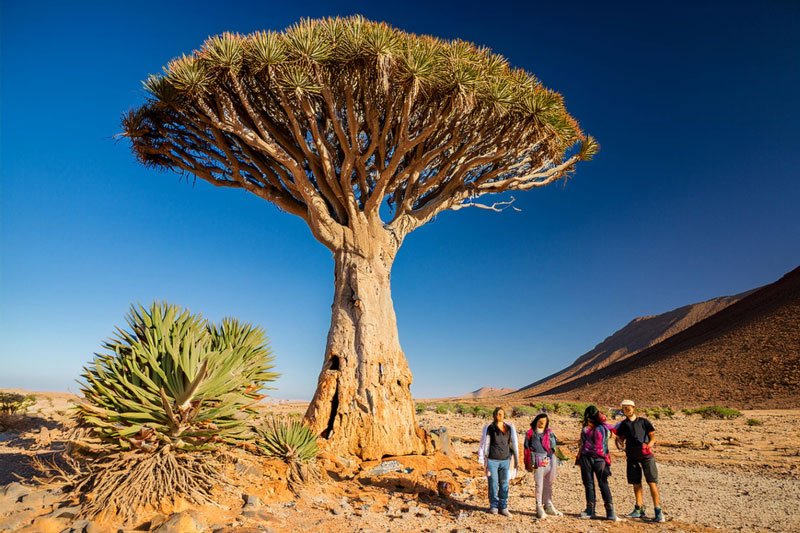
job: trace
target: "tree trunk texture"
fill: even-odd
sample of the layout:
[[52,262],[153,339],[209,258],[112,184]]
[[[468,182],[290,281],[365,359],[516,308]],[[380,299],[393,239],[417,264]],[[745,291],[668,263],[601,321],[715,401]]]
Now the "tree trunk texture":
[[350,235],[339,250],[334,251],[335,269],[335,289],[331,323],[323,365],[315,395],[304,418],[314,432],[328,441],[328,450],[339,455],[354,455],[364,460],[379,459],[385,456],[424,453],[430,450],[430,442],[425,432],[417,425],[415,407],[410,390],[412,376],[399,342],[396,320],[390,289],[390,273],[396,250],[373,235]]

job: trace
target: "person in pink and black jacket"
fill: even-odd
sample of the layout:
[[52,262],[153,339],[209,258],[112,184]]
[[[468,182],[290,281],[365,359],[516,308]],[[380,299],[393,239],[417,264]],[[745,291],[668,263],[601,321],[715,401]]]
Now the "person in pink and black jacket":
[[595,518],[596,493],[594,481],[596,477],[605,506],[607,520],[618,521],[614,508],[612,496],[608,482],[611,472],[610,466],[611,462],[608,446],[608,440],[613,431],[613,427],[606,422],[606,418],[593,404],[585,409],[579,444],[579,451],[575,462],[581,467],[581,477],[585,489],[586,509],[580,514],[580,518]]

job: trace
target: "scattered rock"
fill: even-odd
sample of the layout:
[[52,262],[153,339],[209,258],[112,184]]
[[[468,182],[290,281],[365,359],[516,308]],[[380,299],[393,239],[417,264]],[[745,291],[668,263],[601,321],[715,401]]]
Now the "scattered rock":
[[22,497],[30,493],[31,489],[17,482],[10,483],[0,490],[1,501],[5,500],[11,502],[11,501],[16,502]]
[[206,528],[199,514],[194,511],[188,510],[170,516],[164,523],[157,527],[154,531],[158,533],[201,533]]
[[67,519],[55,518],[47,516],[36,518],[32,524],[20,530],[19,533],[59,533],[68,528],[69,522]]
[[443,453],[446,455],[450,455],[450,437],[447,428],[443,426],[441,428],[430,430],[431,440],[435,450]]
[[41,509],[28,509],[14,513],[7,517],[0,519],[0,531],[17,531],[30,524],[35,518],[41,514]]
[[403,465],[394,459],[389,461],[385,461],[368,471],[368,475],[378,476],[403,469]]

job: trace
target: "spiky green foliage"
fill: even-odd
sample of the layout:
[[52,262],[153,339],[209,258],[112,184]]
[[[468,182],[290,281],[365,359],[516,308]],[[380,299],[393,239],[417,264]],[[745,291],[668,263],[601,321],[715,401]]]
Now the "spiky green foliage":
[[278,376],[272,370],[273,359],[263,329],[228,318],[216,325],[175,305],[154,302],[150,307],[132,306],[127,318],[128,330],[118,328],[117,333],[103,345],[104,349],[84,370],[82,388],[85,399],[78,407],[79,418],[105,442],[119,449],[139,449],[151,451],[167,446],[179,450],[207,449],[223,442],[233,442],[251,437],[248,422],[250,406],[261,398],[259,391]]
[[255,428],[258,436],[256,443],[263,453],[269,457],[280,459],[288,465],[288,483],[291,490],[295,491],[303,484],[312,480],[320,480],[320,475],[315,462],[318,452],[316,436],[310,429],[299,420],[271,417]]
[[198,50],[171,61],[160,74],[147,78],[148,102],[124,115],[123,126],[139,159],[147,165],[193,174],[218,186],[243,188],[306,220],[323,243],[335,248],[337,232],[327,226],[351,226],[359,211],[375,216],[385,216],[380,207],[387,201],[392,208],[387,228],[400,237],[444,210],[471,206],[480,195],[539,187],[570,174],[578,161],[589,160],[599,151],[597,141],[582,132],[576,120],[567,112],[561,95],[543,86],[538,79],[481,45],[412,34],[357,16],[301,21],[282,32],[258,32],[248,35],[227,33],[209,38]]
[[258,438],[257,444],[267,456],[277,458],[289,463],[301,463],[308,462],[316,458],[318,451],[316,437],[311,430],[298,420],[288,420],[275,417],[270,417],[262,425],[257,427]]

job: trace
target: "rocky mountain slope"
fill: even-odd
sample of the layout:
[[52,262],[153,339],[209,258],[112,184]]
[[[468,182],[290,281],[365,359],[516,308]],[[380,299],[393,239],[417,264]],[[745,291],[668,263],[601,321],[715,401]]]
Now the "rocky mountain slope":
[[646,405],[679,405],[719,403],[742,408],[768,407],[772,408],[795,407],[799,405],[800,381],[800,268],[796,268],[777,281],[754,291],[732,304],[691,326],[635,354],[551,387],[531,386],[513,395],[526,398],[549,396],[614,405],[623,397],[631,397]]

